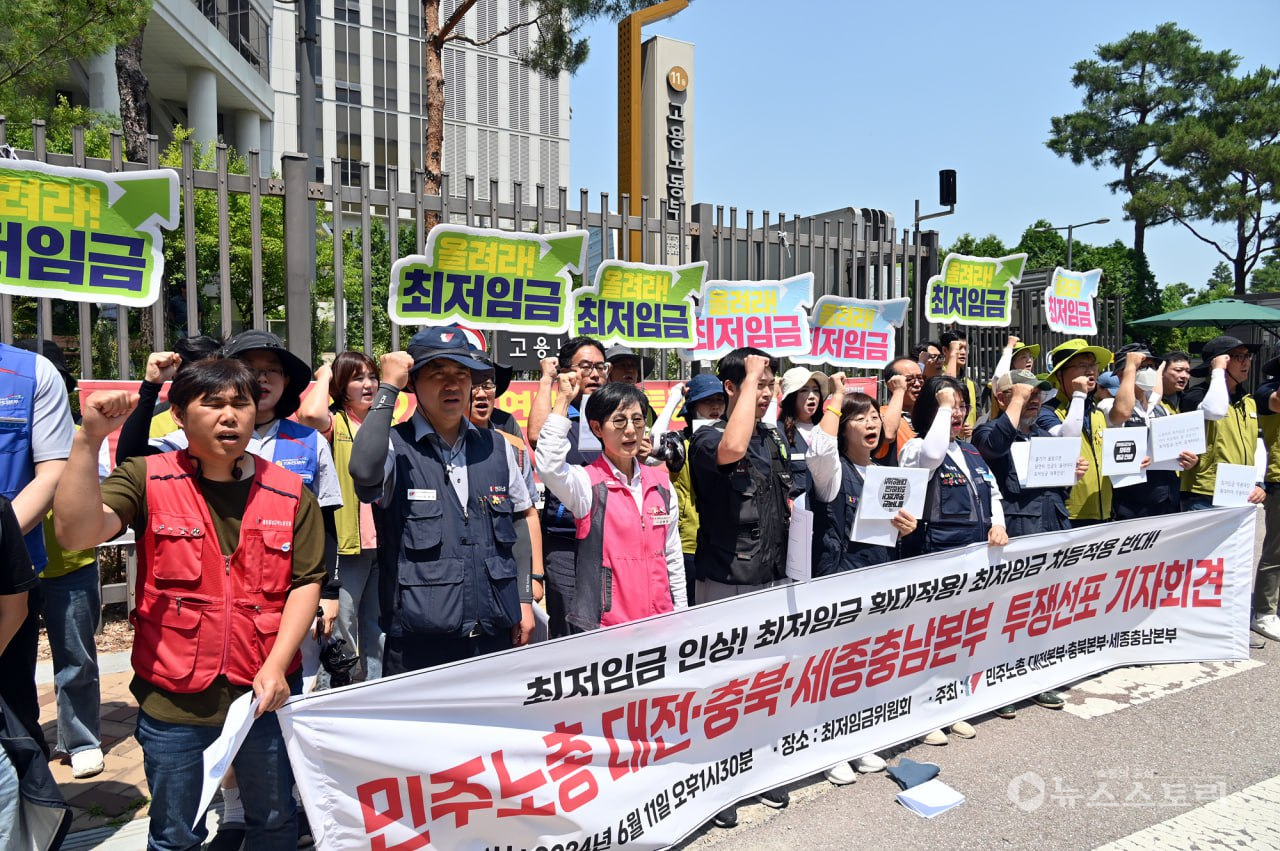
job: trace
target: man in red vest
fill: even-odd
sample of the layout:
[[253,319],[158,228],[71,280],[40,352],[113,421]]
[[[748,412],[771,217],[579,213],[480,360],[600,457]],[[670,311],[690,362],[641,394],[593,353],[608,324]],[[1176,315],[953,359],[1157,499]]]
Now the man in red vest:
[[294,849],[297,841],[296,810],[291,791],[293,779],[275,712],[300,685],[299,645],[315,619],[323,576],[324,525],[318,503],[297,474],[245,452],[253,432],[259,388],[253,372],[237,359],[213,358],[189,366],[175,377],[169,396],[173,418],[186,431],[187,449],[127,460],[99,487],[96,460],[102,439],[119,426],[137,403],[138,394],[102,393],[89,398],[55,501],[55,528],[61,544],[72,549],[93,548],[130,525],[135,529],[139,554],[131,689],[139,705],[137,733],[151,796],[149,849],[198,849],[208,833],[198,810],[203,775],[202,753],[218,736],[230,703],[251,689],[256,696],[256,720],[233,763],[244,801],[248,849]]

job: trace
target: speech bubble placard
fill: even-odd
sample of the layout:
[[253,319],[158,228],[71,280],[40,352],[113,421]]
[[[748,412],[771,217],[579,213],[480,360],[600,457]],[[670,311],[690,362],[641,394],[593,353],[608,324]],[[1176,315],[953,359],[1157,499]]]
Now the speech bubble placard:
[[799,356],[792,356],[792,360],[803,363],[824,363],[839,367],[880,369],[891,361],[896,350],[896,332],[905,322],[909,305],[909,298],[880,301],[825,295],[818,299],[811,314],[812,344],[809,353]]
[[1098,293],[1102,270],[1097,268],[1086,272],[1075,272],[1056,267],[1044,295],[1044,304],[1047,321],[1051,330],[1076,336],[1097,334],[1095,299]]
[[593,287],[576,290],[572,295],[574,334],[595,337],[607,345],[623,344],[636,347],[693,346],[696,342],[694,297],[700,292],[707,273],[708,263],[702,261],[682,266],[669,266],[635,263],[610,259],[599,264]]
[[748,346],[758,348],[776,357],[808,354],[812,344],[809,318],[805,308],[812,304],[813,273],[805,273],[784,280],[747,282],[709,281],[705,283],[698,303],[697,342],[694,348],[681,350],[681,358],[694,360],[718,358],[735,349]]
[[583,229],[543,235],[439,224],[430,231],[423,255],[409,255],[393,264],[387,311],[396,324],[437,324],[457,321],[482,330],[533,330],[556,333],[567,331],[571,322],[567,307],[574,275],[583,273],[588,235]]
[[179,217],[177,173],[169,169],[113,173],[20,160],[0,160],[0,293],[139,307],[149,306],[157,300],[164,269],[162,229],[175,229]]
[[940,274],[929,279],[926,297],[926,317],[929,322],[998,327],[1008,327],[1011,322],[1012,287],[1021,279],[1027,258],[1025,252],[996,258],[989,258],[950,254],[944,259]]

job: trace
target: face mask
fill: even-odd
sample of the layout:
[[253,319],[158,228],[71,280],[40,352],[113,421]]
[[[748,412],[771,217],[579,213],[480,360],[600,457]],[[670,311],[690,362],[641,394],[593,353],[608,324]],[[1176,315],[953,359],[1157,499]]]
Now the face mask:
[[1152,392],[1156,388],[1158,381],[1158,373],[1156,369],[1152,368],[1144,368],[1138,370],[1135,377],[1136,386],[1141,390],[1148,393]]

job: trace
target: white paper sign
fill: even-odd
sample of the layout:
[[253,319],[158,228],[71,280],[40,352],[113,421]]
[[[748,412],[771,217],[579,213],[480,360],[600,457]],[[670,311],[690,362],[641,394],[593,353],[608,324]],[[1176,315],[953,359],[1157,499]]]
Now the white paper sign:
[[786,576],[796,581],[806,581],[812,578],[812,550],[813,514],[806,506],[806,495],[802,494],[793,503],[791,518],[788,534],[788,545],[786,565]]
[[251,690],[238,698],[229,706],[222,731],[218,737],[203,753],[203,777],[200,803],[193,829],[203,820],[205,813],[255,720],[256,697]]
[[1079,437],[1033,437],[1029,442],[1030,448],[1025,486],[1030,488],[1071,487],[1076,483],[1075,469],[1081,452],[1081,441]]
[[585,412],[590,394],[581,397],[581,403],[578,407],[579,413],[579,422],[578,449],[583,452],[602,451],[602,446],[599,440],[591,430]]
[[1231,507],[1248,505],[1248,498],[1257,482],[1255,466],[1220,463],[1216,466],[1215,486],[1212,505],[1220,507]]
[[1150,453],[1153,461],[1159,462],[1176,459],[1180,452],[1187,451],[1202,455],[1206,450],[1204,423],[1204,414],[1201,409],[1192,412],[1170,416],[1154,418],[1150,423],[1151,435]]
[[1010,447],[1010,454],[1019,483],[1022,487],[1027,487],[1027,476],[1029,465],[1030,441],[1015,441]]
[[865,472],[862,496],[856,512],[864,520],[892,520],[899,510],[905,509],[909,514],[918,519],[923,516],[926,493],[931,472],[923,468],[869,466]]
[[1133,475],[1141,472],[1141,463],[1147,452],[1148,434],[1145,428],[1107,428],[1103,430],[1103,440],[1102,471],[1103,475],[1112,477]]

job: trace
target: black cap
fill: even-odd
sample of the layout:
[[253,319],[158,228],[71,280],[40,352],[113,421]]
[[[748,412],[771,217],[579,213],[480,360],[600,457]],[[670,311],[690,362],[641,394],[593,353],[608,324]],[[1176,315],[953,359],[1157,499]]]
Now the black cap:
[[642,381],[647,379],[654,366],[654,360],[649,357],[642,357],[625,345],[616,345],[609,348],[604,355],[607,363],[614,364],[618,359],[633,358],[637,360],[639,364]]
[[410,373],[411,377],[425,364],[440,358],[452,360],[471,370],[474,378],[480,376],[486,378],[494,374],[495,370],[491,365],[481,362],[474,357],[475,352],[469,343],[466,334],[455,326],[433,326],[419,331],[410,339],[406,350],[414,358]]
[[257,330],[247,330],[228,339],[222,347],[221,356],[243,359],[243,355],[255,350],[270,351],[278,357],[288,382],[275,411],[276,416],[283,419],[294,413],[300,404],[302,393],[311,381],[312,375],[309,365],[287,349],[279,337],[271,333]]
[[1201,350],[1202,363],[1192,368],[1190,372],[1193,376],[1200,377],[1206,376],[1211,372],[1213,358],[1229,353],[1234,348],[1245,347],[1249,352],[1256,353],[1260,348],[1260,344],[1247,344],[1235,337],[1227,335],[1222,335],[1205,342]]
[[494,371],[494,379],[496,386],[496,398],[500,398],[508,390],[513,377],[513,366],[496,362],[488,353],[477,351],[473,349],[472,352],[476,359],[482,363],[491,366]]

